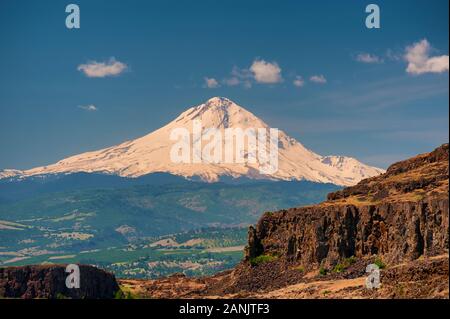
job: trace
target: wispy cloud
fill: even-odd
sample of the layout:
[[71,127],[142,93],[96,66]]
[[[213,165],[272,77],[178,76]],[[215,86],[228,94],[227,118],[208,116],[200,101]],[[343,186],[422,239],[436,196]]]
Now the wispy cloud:
[[210,78],[206,77],[204,79],[204,87],[207,88],[213,89],[214,88],[218,88],[220,85],[218,81],[214,78]]
[[295,76],[294,80],[293,81],[293,85],[297,87],[302,87],[306,84],[305,83],[304,79],[300,76]]
[[98,111],[98,109],[95,105],[91,104],[87,105],[79,105],[78,108],[83,109],[83,110],[91,112]]
[[282,81],[281,70],[280,66],[275,62],[267,62],[261,59],[256,59],[250,67],[250,70],[253,74],[255,81],[259,83],[272,84],[278,83]]
[[433,83],[413,83],[391,82],[393,86],[389,86],[389,80],[385,84],[373,83],[362,87],[368,87],[367,91],[361,88],[356,91],[342,92],[342,94],[337,93],[333,99],[346,107],[357,108],[361,110],[374,111],[396,106],[399,105],[403,105],[417,101],[448,93],[448,88],[444,85]]
[[224,83],[228,86],[236,86],[240,84],[241,82],[239,78],[237,77],[232,77],[230,78],[224,79]]
[[387,169],[389,166],[399,161],[402,161],[413,156],[417,155],[417,153],[411,152],[413,153],[408,153],[380,154],[361,156],[357,158],[362,161],[364,163],[378,167]]
[[359,62],[364,63],[371,64],[382,63],[383,61],[381,58],[376,55],[368,53],[360,53],[356,55],[355,60]]
[[385,56],[387,60],[392,61],[402,61],[403,59],[403,51],[395,50],[389,48],[389,49],[386,50]]
[[[435,121],[430,128],[426,129],[420,128],[422,129],[406,130],[400,130],[380,132],[377,137],[384,138],[387,140],[408,141],[420,141],[424,142],[437,141],[435,144],[447,142],[449,138],[448,130],[446,131],[433,128],[439,124],[439,121]],[[448,122],[447,125],[448,128]]]
[[310,81],[314,83],[320,84],[324,84],[327,83],[327,79],[322,75],[314,75],[310,77]]
[[231,72],[230,77],[226,78],[223,80],[223,84],[229,86],[238,86],[240,85],[246,88],[251,88],[252,86],[252,82],[253,76],[250,70],[246,69],[242,69],[236,66],[234,66]]
[[296,107],[316,107],[334,105],[332,111],[336,114],[360,113],[375,112],[386,108],[401,107],[417,101],[422,101],[430,98],[448,95],[449,91],[448,86],[448,81],[437,81],[430,79],[426,81],[419,81],[413,78],[405,76],[384,79],[367,83],[355,83],[355,85],[337,87],[317,95],[296,102]]
[[125,63],[116,60],[115,60],[114,56],[105,62],[89,61],[88,63],[79,65],[77,69],[82,72],[88,77],[95,78],[101,78],[109,76],[116,76],[124,72],[128,67]]
[[408,63],[407,67],[406,72],[411,74],[418,75],[426,73],[441,73],[449,71],[449,56],[445,55],[430,57],[431,46],[429,42],[425,39],[424,39],[406,48],[405,59]]
[[[439,138],[443,141],[448,140],[448,131],[444,130],[448,125],[448,119],[433,117],[425,117],[421,119],[402,119],[394,118],[386,119],[381,115],[373,115],[371,119],[363,115],[347,118],[344,116],[336,116],[332,119],[322,117],[302,119],[293,119],[290,116],[280,115],[275,120],[283,125],[286,130],[299,134],[334,134],[339,133],[358,134],[359,132],[368,133],[372,132],[378,138],[384,138],[387,140],[392,137],[413,140],[418,138],[424,140],[432,138]],[[414,127],[416,133],[407,131],[403,128]]]

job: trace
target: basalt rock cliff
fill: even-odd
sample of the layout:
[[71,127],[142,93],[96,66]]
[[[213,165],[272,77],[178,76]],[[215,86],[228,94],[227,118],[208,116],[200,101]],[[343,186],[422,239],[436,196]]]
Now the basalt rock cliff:
[[36,298],[54,299],[59,298],[88,299],[107,299],[114,298],[119,289],[114,275],[100,269],[86,265],[80,265],[80,288],[66,288],[66,279],[68,275],[65,271],[66,267],[62,265],[32,265],[29,266],[0,268],[0,298],[23,298],[27,299]]
[[260,256],[269,256],[287,264],[293,263],[307,267],[332,267],[342,260],[353,256],[358,258],[378,255],[385,263],[393,264],[416,259],[422,256],[432,256],[448,252],[449,238],[448,173],[449,147],[447,143],[432,152],[393,164],[386,173],[379,176],[363,180],[355,186],[346,188],[328,195],[328,200],[318,205],[265,213],[254,228],[250,226],[248,245],[246,252],[246,260],[251,261]]

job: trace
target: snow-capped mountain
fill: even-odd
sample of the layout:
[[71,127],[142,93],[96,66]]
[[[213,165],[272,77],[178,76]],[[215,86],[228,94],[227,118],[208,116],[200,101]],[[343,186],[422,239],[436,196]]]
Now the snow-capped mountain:
[[188,109],[171,122],[157,130],[140,138],[117,145],[96,151],[88,152],[66,158],[54,164],[22,171],[8,169],[0,172],[0,178],[23,177],[51,174],[66,174],[80,172],[93,172],[119,175],[125,177],[136,177],[157,172],[164,172],[189,178],[198,177],[205,181],[214,182],[225,176],[236,178],[243,177],[258,179],[289,180],[305,180],[323,183],[332,183],[338,185],[353,185],[365,178],[381,174],[384,170],[366,165],[351,157],[337,156],[321,156],[307,149],[303,145],[280,130],[278,136],[278,169],[275,173],[268,175],[262,175],[258,169],[259,163],[174,163],[170,157],[170,151],[176,141],[170,140],[170,133],[176,128],[185,128],[192,132],[193,120],[201,120],[203,132],[212,128],[222,131],[228,128],[262,128],[269,129],[268,125],[250,112],[226,98],[214,97],[202,104]]

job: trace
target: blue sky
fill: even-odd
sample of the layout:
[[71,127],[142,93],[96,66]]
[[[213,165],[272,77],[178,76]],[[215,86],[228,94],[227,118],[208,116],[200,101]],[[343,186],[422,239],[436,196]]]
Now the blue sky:
[[[94,0],[72,1],[81,8],[81,29],[65,28],[65,7],[70,1],[34,1],[2,0],[0,7],[0,168],[24,169],[52,163],[67,156],[108,146],[149,133],[170,121],[187,108],[214,96],[225,96],[245,107],[274,127],[280,128],[320,155],[335,154],[353,156],[369,164],[384,167],[395,161],[426,151],[448,141],[449,86],[448,67],[448,1],[373,1],[381,8],[381,29],[367,29],[364,24],[367,1],[205,1],[106,1]],[[100,77],[89,77],[78,67],[91,61],[110,63],[112,58],[126,66],[119,75]],[[277,76],[258,80],[251,66],[261,62],[278,68]],[[406,71],[410,62],[404,56],[414,45],[418,52],[426,55],[424,65],[413,65],[419,72]],[[447,56],[447,71],[442,70],[442,60],[431,60]],[[322,75],[327,83],[316,83],[310,79]],[[210,88],[206,86],[205,78],[210,80]],[[236,81],[229,81],[238,73]]]

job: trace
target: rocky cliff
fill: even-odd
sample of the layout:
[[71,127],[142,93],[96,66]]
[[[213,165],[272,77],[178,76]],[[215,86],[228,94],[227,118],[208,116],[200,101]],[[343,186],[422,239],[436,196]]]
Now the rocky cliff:
[[448,169],[449,149],[447,143],[434,151],[392,165],[385,174],[364,180],[356,185],[328,195],[328,201],[315,206],[296,208],[264,214],[256,226],[249,229],[249,243],[246,253],[246,259],[250,261],[259,256],[270,256],[288,263],[295,263],[306,267],[319,266],[330,267],[349,257],[379,256],[386,262],[392,264],[416,259],[423,255],[430,256],[448,252],[449,227],[448,184]]
[[265,213],[255,227],[250,227],[245,259],[233,272],[231,285],[229,291],[264,289],[271,287],[287,285],[298,281],[303,275],[291,269],[301,269],[307,271],[319,268],[324,272],[345,268],[351,262],[364,260],[359,275],[364,275],[365,266],[371,259],[391,266],[420,258],[448,254],[449,238],[448,170],[449,144],[445,144],[432,152],[393,164],[385,174],[364,180],[358,184],[328,195],[328,200],[317,205]]
[[30,266],[0,268],[0,298],[62,298],[85,299],[104,299],[113,298],[118,290],[119,292],[119,287],[113,274],[104,271],[94,267],[85,265],[80,265],[80,288],[67,289],[65,281],[68,275],[65,271],[66,267],[62,265],[34,265]]

